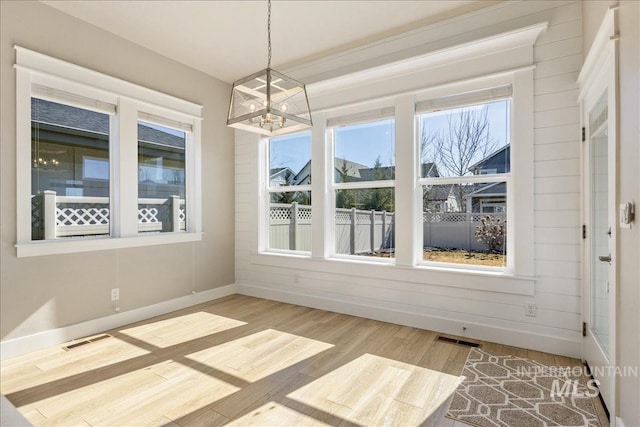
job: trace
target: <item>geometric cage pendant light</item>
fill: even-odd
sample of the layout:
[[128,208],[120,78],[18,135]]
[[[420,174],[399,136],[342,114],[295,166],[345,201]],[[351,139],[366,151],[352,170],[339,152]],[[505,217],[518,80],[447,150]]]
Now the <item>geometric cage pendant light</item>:
[[270,136],[281,135],[306,129],[312,127],[312,122],[306,89],[304,84],[283,74],[271,69],[271,1],[268,0],[268,20],[267,24],[268,38],[268,63],[267,68],[237,81],[233,84],[227,124],[231,127]]

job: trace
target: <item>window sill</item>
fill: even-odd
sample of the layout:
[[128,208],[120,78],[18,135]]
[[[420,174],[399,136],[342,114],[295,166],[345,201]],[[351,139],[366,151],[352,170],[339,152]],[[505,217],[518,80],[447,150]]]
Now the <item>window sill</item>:
[[496,292],[530,296],[534,296],[535,278],[515,275],[509,272],[499,271],[476,270],[419,265],[415,266],[399,266],[391,263],[366,260],[355,260],[351,258],[331,258],[323,259],[295,256],[287,254],[266,252],[260,253],[251,253],[252,264],[284,268],[298,269],[324,273],[363,277],[393,281],[399,281],[413,283],[419,285],[427,285],[451,287],[491,292]]
[[159,245],[192,242],[202,240],[202,233],[167,233],[144,236],[113,238],[108,237],[102,238],[72,239],[61,239],[42,241],[34,241],[26,243],[20,243],[15,245],[17,252],[17,257],[28,257],[85,252]]

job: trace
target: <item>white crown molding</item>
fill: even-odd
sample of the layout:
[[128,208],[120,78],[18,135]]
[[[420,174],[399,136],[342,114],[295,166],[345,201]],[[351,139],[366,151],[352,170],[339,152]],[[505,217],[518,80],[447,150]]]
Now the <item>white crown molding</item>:
[[605,62],[608,51],[607,49],[611,42],[619,39],[618,29],[617,4],[609,7],[605,15],[596,35],[579,74],[577,81],[581,89],[581,92],[578,101],[582,100],[585,94],[585,89],[589,87],[592,80],[597,74],[597,72]]
[[[537,24],[473,41],[449,47],[393,63],[374,67],[366,70],[357,72],[307,85],[307,89],[311,97],[330,91],[340,90],[353,86],[387,79],[395,76],[413,73],[419,71],[486,55],[527,46],[533,46],[537,38],[548,26],[547,21]],[[532,64],[521,64],[524,66]]]

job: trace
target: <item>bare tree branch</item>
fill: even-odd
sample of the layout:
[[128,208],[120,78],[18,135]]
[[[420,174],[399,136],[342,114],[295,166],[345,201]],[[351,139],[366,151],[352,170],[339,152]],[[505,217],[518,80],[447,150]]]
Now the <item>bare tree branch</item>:
[[[433,162],[438,169],[440,176],[463,176],[473,173],[469,167],[486,158],[498,148],[498,143],[490,137],[490,125],[487,117],[488,108],[484,106],[480,108],[466,108],[458,110],[454,113],[449,113],[447,117],[448,129],[444,131],[423,127],[421,137],[422,159],[423,163]],[[464,200],[470,186],[462,185],[456,185],[458,203],[462,211],[465,211]]]

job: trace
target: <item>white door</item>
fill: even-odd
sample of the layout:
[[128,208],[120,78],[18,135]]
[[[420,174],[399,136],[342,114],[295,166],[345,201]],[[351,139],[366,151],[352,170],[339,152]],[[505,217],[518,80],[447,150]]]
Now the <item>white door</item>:
[[616,397],[615,363],[616,359],[616,227],[616,184],[617,132],[617,99],[618,87],[617,74],[618,50],[617,7],[612,7],[607,12],[585,61],[579,77],[583,130],[585,134],[583,146],[583,211],[585,228],[583,232],[584,241],[583,272],[583,319],[586,325],[583,341],[583,358],[589,366],[594,379],[599,383],[600,396],[609,410],[611,419],[615,421]]
[[613,362],[612,353],[614,333],[611,316],[615,314],[614,279],[611,265],[614,246],[612,241],[615,233],[613,192],[614,184],[611,149],[615,147],[610,140],[614,132],[610,129],[609,110],[609,91],[606,89],[599,97],[593,97],[594,103],[585,104],[585,120],[588,124],[585,152],[586,169],[585,198],[587,202],[586,211],[587,224],[586,229],[585,261],[586,309],[585,318],[587,334],[584,338],[584,352],[583,357],[590,367],[594,378],[600,383],[599,390],[608,408],[612,405],[613,386],[611,377]]

